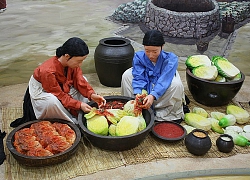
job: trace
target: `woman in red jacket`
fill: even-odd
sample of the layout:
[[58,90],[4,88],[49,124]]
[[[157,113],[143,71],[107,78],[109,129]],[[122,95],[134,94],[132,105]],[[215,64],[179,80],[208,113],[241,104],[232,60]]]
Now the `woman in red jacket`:
[[30,79],[29,84],[29,92],[31,101],[34,111],[35,115],[37,119],[58,118],[68,120],[73,122],[77,124],[78,123],[76,119],[79,109],[87,113],[93,108],[86,103],[90,100],[95,101],[99,106],[103,106],[106,102],[104,98],[96,93],[91,86],[87,81],[83,75],[80,67],[83,61],[89,53],[88,47],[85,42],[81,38],[74,37],[67,40],[61,47],[57,48],[56,52],[56,56],[52,57],[35,69],[33,74]]

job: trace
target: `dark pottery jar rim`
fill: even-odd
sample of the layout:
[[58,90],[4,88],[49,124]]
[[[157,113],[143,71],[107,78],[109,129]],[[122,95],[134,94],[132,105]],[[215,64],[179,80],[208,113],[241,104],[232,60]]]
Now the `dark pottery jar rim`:
[[[193,130],[192,130],[191,134],[196,137],[199,138],[203,138],[201,139],[208,137],[208,133],[204,130],[200,129],[195,129]],[[200,137],[195,135],[194,132],[202,132],[205,136],[204,137]]]
[[102,39],[99,42],[99,44],[106,46],[114,47],[118,47],[130,45],[131,43],[131,41],[127,39],[120,37],[110,37]]
[[226,137],[230,138],[230,141],[233,141],[233,137],[231,135],[225,134],[223,134],[218,137],[218,138],[222,140],[223,141],[228,142],[230,142],[221,138],[222,137]]

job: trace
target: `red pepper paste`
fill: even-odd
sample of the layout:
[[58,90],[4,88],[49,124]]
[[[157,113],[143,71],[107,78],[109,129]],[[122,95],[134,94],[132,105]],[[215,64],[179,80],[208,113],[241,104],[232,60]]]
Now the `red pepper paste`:
[[165,122],[167,123],[160,123],[154,126],[154,131],[160,136],[167,138],[175,138],[179,137],[183,135],[184,131],[182,128],[175,124],[169,123]]

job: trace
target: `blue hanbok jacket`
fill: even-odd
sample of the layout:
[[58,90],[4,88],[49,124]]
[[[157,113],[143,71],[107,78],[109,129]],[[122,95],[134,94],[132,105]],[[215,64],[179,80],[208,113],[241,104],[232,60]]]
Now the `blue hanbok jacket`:
[[142,89],[143,89],[147,90],[148,94],[149,94],[153,95],[156,99],[156,100],[164,94],[170,85],[178,67],[178,58],[174,53],[161,51],[161,52],[155,65],[151,62],[149,58],[146,56],[145,51],[137,51],[133,59],[133,68],[132,73],[134,78],[133,79],[132,84],[134,92],[134,94],[141,94]]

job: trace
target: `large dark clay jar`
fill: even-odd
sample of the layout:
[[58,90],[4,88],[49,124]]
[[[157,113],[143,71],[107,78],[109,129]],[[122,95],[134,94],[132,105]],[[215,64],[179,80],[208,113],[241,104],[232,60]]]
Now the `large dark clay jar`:
[[210,137],[209,137],[207,132],[203,130],[199,129],[194,129],[193,131],[188,134],[185,138],[184,142],[186,147],[189,152],[195,155],[199,155],[198,156],[206,154],[208,152],[212,145]]
[[121,85],[121,79],[123,72],[132,66],[132,61],[134,54],[134,49],[129,40],[124,38],[118,37],[108,37],[110,38],[105,38],[100,40],[98,45],[95,50],[94,56],[96,72],[100,81],[101,84],[110,87],[120,87]]
[[216,141],[216,145],[217,147],[220,152],[228,153],[232,151],[234,147],[234,144],[232,136],[231,136],[227,134],[222,134],[224,135],[220,135]]
[[186,79],[188,87],[189,90],[193,97],[195,101],[206,106],[210,106],[213,107],[227,105],[236,95],[241,88],[245,79],[245,75],[241,72],[241,78],[238,80],[233,81],[223,82],[210,81],[196,77],[187,67],[186,72]]

